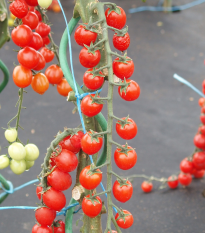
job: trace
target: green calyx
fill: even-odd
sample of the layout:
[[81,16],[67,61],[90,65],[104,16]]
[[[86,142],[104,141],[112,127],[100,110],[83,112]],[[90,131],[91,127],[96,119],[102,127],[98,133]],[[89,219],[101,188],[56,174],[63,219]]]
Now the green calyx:
[[100,48],[101,47],[96,47],[93,43],[92,41],[90,45],[90,46],[84,44],[84,47],[88,49],[88,53],[93,53],[91,54],[95,55],[95,51],[99,50]]
[[99,138],[102,138],[104,136],[97,134],[99,133],[96,133],[92,130],[89,131],[91,132],[86,132],[90,135],[91,139],[91,142],[96,141],[98,144],[99,142]]
[[132,186],[128,183],[128,179],[121,179],[117,178],[117,180],[120,185],[120,187],[127,186]]
[[98,31],[95,27],[92,22],[92,18],[91,16],[88,23],[82,23],[78,24],[83,26],[85,30],[91,31],[97,33],[98,33]]
[[127,89],[127,87],[132,83],[128,82],[127,84],[125,77],[123,81],[120,79],[119,82],[120,90],[120,94],[122,94],[124,92],[126,95]]
[[104,77],[106,76],[101,73],[103,72],[95,71],[98,69],[94,68],[92,68],[94,69],[90,71],[86,71],[86,73],[89,73],[93,75],[92,79],[93,79],[97,76],[100,77]]
[[124,52],[126,53],[122,56],[117,57],[120,59],[116,59],[113,61],[118,62],[124,63],[127,64],[129,63],[127,62],[132,60],[132,59],[128,57],[127,56],[127,52]]
[[91,104],[95,104],[93,103],[100,104],[104,104],[104,102],[98,97],[98,93],[97,91],[94,97],[90,94],[91,95],[89,95],[92,100]]
[[134,148],[128,148],[128,144],[126,142],[125,146],[124,146],[121,148],[119,148],[119,152],[122,153],[123,153],[127,156],[128,156],[128,152],[134,150]]
[[117,13],[119,16],[121,14],[121,10],[120,9],[116,4],[112,3],[110,4],[110,8],[108,12],[108,15],[113,11]]
[[101,203],[95,196],[91,197],[93,196],[89,197],[85,197],[86,199],[91,201],[94,206],[95,206],[96,202],[99,204]]
[[128,121],[129,117],[129,115],[124,119],[122,119],[117,122],[117,124],[121,125],[122,129],[123,127],[124,129],[125,125],[132,124],[132,122]]
[[97,168],[96,168],[95,164],[91,164],[90,166],[90,170],[86,172],[88,173],[85,173],[89,176],[91,176],[95,174],[102,174],[102,172]]
[[119,215],[117,219],[115,220],[118,221],[119,219],[123,219],[124,223],[125,223],[127,215],[128,216],[130,216],[130,214],[126,214],[124,213],[122,208],[120,208],[120,212],[118,212]]

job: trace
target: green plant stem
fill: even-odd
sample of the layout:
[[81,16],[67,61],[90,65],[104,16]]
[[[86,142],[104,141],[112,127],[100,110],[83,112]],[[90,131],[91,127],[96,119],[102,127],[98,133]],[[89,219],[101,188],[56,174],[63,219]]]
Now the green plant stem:
[[110,66],[111,65],[107,65],[103,66],[95,70],[95,72],[101,71],[102,70],[106,68],[109,68]]
[[111,55],[121,58],[123,60],[127,59],[124,57],[126,56],[120,55],[119,54],[115,52],[111,52]]
[[20,94],[19,97],[20,100],[19,103],[17,115],[16,125],[16,129],[18,132],[19,123],[20,119],[20,115],[22,107],[23,99],[23,94],[24,92],[22,87],[19,91]]
[[119,148],[122,149],[126,149],[124,147],[116,142],[115,142],[112,140],[110,140],[110,143],[115,145]]
[[91,197],[93,198],[104,194],[112,192],[110,191],[112,190],[108,190],[98,193],[96,193],[96,194]]
[[119,175],[112,171],[111,170],[111,174],[112,174],[121,180],[123,180],[123,178],[119,176]]
[[143,178],[148,180],[151,181],[165,182],[169,180],[165,178],[157,178],[153,176],[149,176],[142,174],[137,174],[127,177],[128,179],[133,178]]

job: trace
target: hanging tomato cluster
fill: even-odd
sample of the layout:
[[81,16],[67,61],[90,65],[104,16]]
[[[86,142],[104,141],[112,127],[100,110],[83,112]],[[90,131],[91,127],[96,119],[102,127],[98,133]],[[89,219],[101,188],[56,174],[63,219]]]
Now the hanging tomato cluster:
[[[13,73],[13,80],[16,85],[21,88],[25,88],[31,85],[34,91],[39,94],[43,94],[47,91],[49,87],[49,83],[53,85],[57,85],[57,90],[61,96],[67,96],[72,89],[67,82],[63,77],[63,73],[59,65],[54,64],[49,66],[46,70],[44,75],[42,71],[45,67],[47,63],[51,62],[54,58],[56,51],[56,46],[53,41],[50,33],[51,29],[49,25],[45,22],[44,17],[44,11],[40,7],[37,0],[15,0],[10,4],[9,8],[12,14],[16,17],[15,22],[17,25],[12,31],[11,36],[13,41],[16,45],[20,47],[17,57],[18,61],[20,64],[14,68]],[[45,5],[43,1],[39,3],[44,6],[42,7],[48,7],[48,4]],[[49,49],[45,46],[49,45],[51,42],[51,48]]]

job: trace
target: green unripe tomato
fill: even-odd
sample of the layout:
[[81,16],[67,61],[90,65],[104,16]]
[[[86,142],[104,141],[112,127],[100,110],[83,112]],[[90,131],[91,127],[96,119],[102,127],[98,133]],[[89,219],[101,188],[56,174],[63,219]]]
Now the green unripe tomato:
[[35,162],[33,161],[25,161],[26,163],[26,170],[28,170],[33,166]]
[[46,9],[51,5],[52,1],[53,0],[38,0],[38,4],[43,8],[47,8]]
[[5,155],[1,155],[0,158],[0,169],[4,169],[4,168],[8,167],[10,162],[8,157]]
[[8,148],[8,152],[11,158],[16,160],[18,161],[24,159],[26,156],[26,152],[25,148],[22,144],[18,142],[15,142],[11,144]]
[[12,159],[10,163],[10,167],[13,172],[14,173],[18,175],[22,174],[26,169],[26,164],[25,160],[19,160],[19,161]]
[[38,147],[34,144],[28,144],[25,146],[26,154],[25,160],[28,161],[32,161],[36,160],[39,156],[39,151]]
[[11,129],[7,129],[5,132],[5,138],[8,140],[6,141],[13,142],[16,140],[18,134],[15,128],[9,128]]

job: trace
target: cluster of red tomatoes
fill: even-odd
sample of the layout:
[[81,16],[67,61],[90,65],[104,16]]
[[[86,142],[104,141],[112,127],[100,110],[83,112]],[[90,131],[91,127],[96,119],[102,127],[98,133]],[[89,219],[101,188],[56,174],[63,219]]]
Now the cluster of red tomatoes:
[[83,134],[80,130],[78,133],[72,136],[68,136],[62,140],[59,144],[59,151],[56,153],[52,153],[50,160],[50,167],[51,172],[47,177],[47,184],[49,188],[44,192],[41,184],[36,189],[36,194],[40,201],[41,197],[46,207],[43,206],[38,208],[35,213],[35,217],[39,224],[35,224],[32,230],[32,233],[53,233],[51,225],[53,224],[54,228],[54,233],[65,233],[65,225],[63,221],[58,222],[53,222],[56,216],[56,211],[60,211],[65,207],[66,203],[66,198],[63,191],[69,189],[72,184],[72,178],[69,173],[75,170],[78,164],[78,160],[76,154],[80,151],[81,147],[81,141]]
[[[63,77],[63,73],[60,67],[54,64],[50,66],[46,69],[45,74],[39,71],[44,70],[45,65],[53,60],[55,55],[53,51],[44,46],[50,44],[49,34],[51,30],[50,26],[42,21],[42,17],[39,11],[34,8],[39,5],[38,4],[37,0],[14,0],[10,5],[10,10],[13,15],[20,19],[22,23],[13,29],[11,35],[13,41],[17,46],[22,47],[18,53],[17,58],[20,64],[14,68],[13,75],[13,80],[16,85],[21,88],[26,88],[31,84],[34,91],[40,94],[44,94],[49,87],[49,83],[53,85],[56,84],[57,86],[57,90],[60,95],[67,96],[70,91],[72,90],[67,82]],[[42,49],[39,51],[37,50]]]

